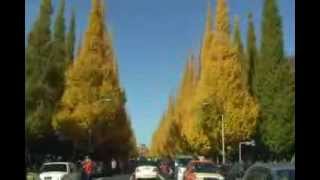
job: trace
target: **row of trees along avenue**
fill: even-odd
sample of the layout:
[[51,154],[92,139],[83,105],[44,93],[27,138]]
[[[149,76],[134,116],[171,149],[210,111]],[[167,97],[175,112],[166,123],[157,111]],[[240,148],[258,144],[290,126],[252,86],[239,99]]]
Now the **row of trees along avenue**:
[[131,122],[125,107],[126,100],[124,91],[119,84],[119,77],[116,57],[112,45],[112,39],[105,23],[105,11],[103,2],[99,0],[93,0],[88,25],[82,42],[79,42],[79,48],[76,54],[74,49],[76,25],[75,12],[72,12],[68,33],[66,32],[65,19],[65,0],[60,0],[60,3],[53,28],[51,30],[51,17],[53,10],[51,0],[42,0],[38,17],[34,23],[28,38],[26,50],[26,127],[27,148],[29,152],[58,153],[57,148],[45,148],[49,146],[59,147],[66,151],[65,146],[49,143],[48,139],[56,138],[57,133],[72,142],[71,152],[81,151],[85,153],[91,152],[103,159],[114,157],[126,158],[135,154],[136,150],[136,144],[134,134],[130,122]]
[[167,110],[163,115],[157,128],[153,135],[151,147],[151,154],[158,156],[173,156],[179,154],[205,155],[211,157],[219,157],[222,150],[221,129],[223,122],[227,160],[237,160],[239,142],[253,139],[257,142],[252,152],[254,160],[261,160],[290,158],[294,152],[295,137],[294,128],[294,96],[295,92],[294,73],[291,61],[284,55],[282,24],[277,5],[277,0],[264,0],[261,29],[261,36],[260,49],[257,48],[256,36],[252,13],[248,14],[247,42],[245,48],[242,42],[239,17],[234,17],[233,34],[230,29],[230,23],[229,12],[226,0],[217,0],[215,18],[212,17],[210,3],[208,9],[201,50],[199,56],[191,55],[186,64],[182,80],[176,95],[170,96]]

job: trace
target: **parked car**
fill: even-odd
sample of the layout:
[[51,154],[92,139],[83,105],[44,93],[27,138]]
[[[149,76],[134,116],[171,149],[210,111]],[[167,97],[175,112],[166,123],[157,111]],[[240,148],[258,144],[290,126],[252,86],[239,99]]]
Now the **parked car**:
[[228,180],[237,180],[242,178],[243,177],[246,170],[249,166],[248,164],[242,163],[236,163],[232,165],[226,173],[225,175],[225,179]]
[[56,179],[63,180],[81,180],[81,173],[78,169],[74,163],[68,162],[52,162],[48,163],[44,163],[40,169],[40,176],[39,174],[40,180],[52,180]]
[[193,158],[192,156],[178,156],[175,160],[174,175],[175,179],[179,180],[183,180],[183,175],[185,171],[188,164]]
[[186,170],[184,174],[184,180],[224,180],[224,176],[220,173],[220,169],[211,161],[205,160],[194,160],[190,162],[189,163]]
[[295,180],[295,167],[294,165],[290,163],[276,164],[272,163],[268,164],[262,163],[257,163],[248,168],[248,169],[245,173],[243,180],[266,180],[264,179],[271,180]]
[[226,164],[218,166],[220,170],[220,172],[225,178],[226,179],[228,180],[227,177],[231,171],[232,165],[230,164]]
[[157,166],[157,163],[153,161],[140,161],[135,170],[134,175],[134,179],[138,180],[141,179],[158,179],[159,175],[159,170]]

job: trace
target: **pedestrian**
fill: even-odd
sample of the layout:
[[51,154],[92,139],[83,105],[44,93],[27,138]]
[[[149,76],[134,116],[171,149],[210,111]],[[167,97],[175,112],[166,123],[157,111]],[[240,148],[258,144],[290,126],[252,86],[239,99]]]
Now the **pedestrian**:
[[112,157],[111,166],[112,170],[112,174],[115,174],[117,166],[117,163],[115,159],[113,158]]
[[124,162],[121,160],[119,160],[119,168],[120,174],[123,174],[124,172]]
[[89,156],[86,156],[85,159],[82,164],[83,171],[85,176],[85,180],[91,180],[92,173],[93,169],[93,163],[91,159],[90,160]]

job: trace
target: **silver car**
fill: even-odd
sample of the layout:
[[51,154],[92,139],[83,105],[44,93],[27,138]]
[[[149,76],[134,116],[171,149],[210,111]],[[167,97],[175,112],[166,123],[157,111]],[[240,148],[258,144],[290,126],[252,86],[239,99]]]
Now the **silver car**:
[[243,180],[295,180],[295,168],[294,164],[286,163],[276,163],[278,164],[272,163],[268,164],[264,163],[257,163],[248,168],[246,172],[245,173]]

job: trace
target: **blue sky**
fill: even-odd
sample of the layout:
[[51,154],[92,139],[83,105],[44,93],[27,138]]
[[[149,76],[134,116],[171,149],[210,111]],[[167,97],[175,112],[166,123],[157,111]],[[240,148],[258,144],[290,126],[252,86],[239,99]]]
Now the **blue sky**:
[[[169,95],[174,93],[179,84],[187,57],[190,52],[198,53],[203,32],[207,8],[208,0],[106,0],[106,23],[113,36],[113,41],[119,64],[120,80],[126,91],[127,99],[127,108],[132,121],[132,125],[139,143],[149,144],[152,138],[152,134],[158,125],[161,115],[165,111]],[[258,41],[260,38],[260,25],[261,21],[263,0],[228,0],[231,20],[236,14],[240,17],[243,42],[246,38],[247,16],[249,12],[253,12],[255,25]],[[278,2],[283,23],[283,27],[286,55],[295,55],[295,0],[279,0]],[[76,9],[77,32],[77,41],[86,30],[91,1],[87,0],[66,0],[66,19],[68,23],[69,21],[72,6]],[[25,35],[27,36],[35,20],[38,13],[40,0],[27,0],[25,8],[26,12],[25,21]],[[210,0],[213,14],[215,10],[215,0]],[[55,11],[57,7],[58,0],[52,0]]]

